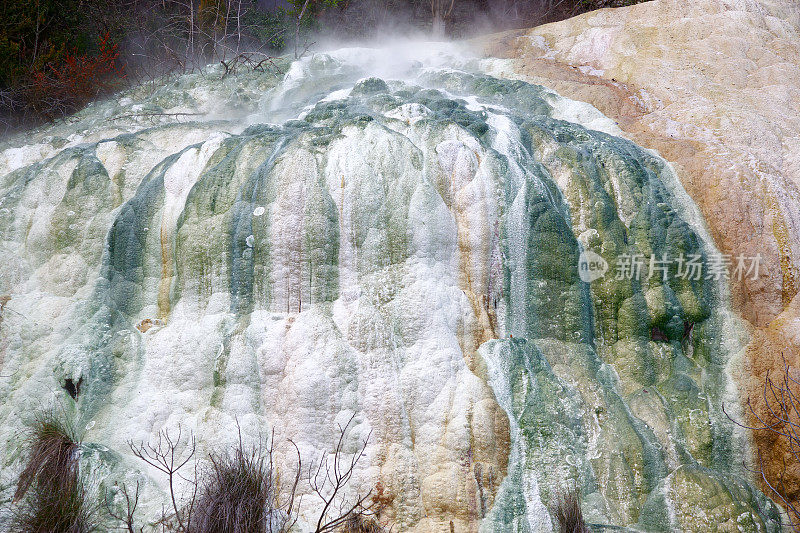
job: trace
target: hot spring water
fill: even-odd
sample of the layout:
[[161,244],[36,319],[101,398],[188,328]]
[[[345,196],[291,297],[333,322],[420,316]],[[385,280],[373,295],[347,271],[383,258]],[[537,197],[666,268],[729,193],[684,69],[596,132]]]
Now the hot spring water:
[[[751,483],[742,462],[748,442],[721,411],[723,401],[737,413],[732,373],[744,343],[718,280],[616,275],[619,256],[709,256],[716,253],[697,211],[661,157],[622,138],[615,124],[588,105],[563,99],[546,88],[487,75],[498,61],[471,59],[451,46],[407,43],[390,49],[346,49],[309,56],[284,68],[285,74],[249,72],[223,77],[220,67],[175,78],[154,91],[143,86],[83,111],[70,121],[11,140],[0,155],[0,296],[9,295],[0,324],[0,489],[8,493],[21,466],[18,433],[37,410],[55,404],[85,432],[82,458],[98,492],[140,479],[144,484],[142,516],[155,520],[163,503],[164,480],[131,457],[126,441],[145,441],[162,428],[180,425],[195,433],[203,450],[236,443],[235,420],[249,442],[275,431],[276,442],[295,441],[306,458],[332,452],[338,424],[356,414],[347,453],[370,434],[366,461],[360,463],[351,491],[377,490],[388,503],[387,516],[399,531],[550,531],[549,507],[559,492],[578,487],[587,522],[659,530],[714,527],[777,532],[777,510]],[[591,250],[611,265],[605,276],[588,284],[579,278],[579,256]],[[291,471],[294,449],[279,449],[283,467]],[[303,504],[311,517],[318,503],[309,495]]]

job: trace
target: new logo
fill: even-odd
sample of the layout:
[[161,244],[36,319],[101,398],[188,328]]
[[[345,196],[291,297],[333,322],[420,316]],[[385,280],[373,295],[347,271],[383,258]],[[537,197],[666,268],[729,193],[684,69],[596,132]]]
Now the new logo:
[[580,279],[586,283],[590,283],[603,277],[609,271],[609,265],[605,259],[598,254],[591,251],[583,251],[580,255],[578,265]]

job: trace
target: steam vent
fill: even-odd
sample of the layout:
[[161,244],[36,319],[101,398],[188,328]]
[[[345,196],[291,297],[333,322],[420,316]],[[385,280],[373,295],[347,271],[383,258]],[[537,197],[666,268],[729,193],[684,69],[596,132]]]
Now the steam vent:
[[[657,0],[455,44],[412,41],[311,51],[298,60],[277,59],[273,68],[229,73],[218,63],[163,84],[126,89],[62,121],[3,139],[0,152],[0,531],[12,531],[22,472],[30,466],[27,436],[48,411],[74,431],[83,496],[101,507],[98,531],[126,530],[107,513],[125,514],[125,491],[138,490],[137,527],[179,532],[172,511],[169,477],[136,454],[168,431],[182,457],[195,453],[172,484],[178,508],[205,486],[195,478],[221,450],[269,448],[273,500],[284,502],[301,461],[295,504],[270,514],[276,532],[291,517],[291,531],[314,532],[330,486],[317,494],[309,480],[320,466],[353,467],[335,502],[371,506],[370,520],[399,532],[559,532],[558,502],[574,496],[590,531],[792,531],[787,506],[800,501],[800,466],[791,446],[773,434],[749,429],[765,409],[764,380],[800,371],[800,7],[795,0]],[[783,501],[770,487],[783,478]]]

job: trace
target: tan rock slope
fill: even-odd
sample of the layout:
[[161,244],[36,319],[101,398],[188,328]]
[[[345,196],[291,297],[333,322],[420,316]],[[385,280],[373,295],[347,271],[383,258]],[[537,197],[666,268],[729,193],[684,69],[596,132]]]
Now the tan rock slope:
[[[616,121],[625,134],[643,146],[655,149],[674,165],[686,189],[698,205],[720,250],[730,256],[735,269],[738,257],[762,256],[759,275],[730,280],[734,306],[750,326],[750,341],[740,383],[743,396],[757,398],[767,370],[780,369],[782,353],[791,365],[800,366],[800,91],[800,3],[795,0],[657,0],[626,8],[602,10],[527,31],[510,32],[489,38],[484,44],[487,55],[510,59],[498,65],[499,74],[547,85],[567,97],[588,102]],[[767,467],[768,479],[775,481],[781,470],[782,458],[792,462],[782,443],[767,442],[766,437],[756,436],[760,448],[772,457]],[[796,502],[800,497],[800,469],[790,468],[790,493]]]

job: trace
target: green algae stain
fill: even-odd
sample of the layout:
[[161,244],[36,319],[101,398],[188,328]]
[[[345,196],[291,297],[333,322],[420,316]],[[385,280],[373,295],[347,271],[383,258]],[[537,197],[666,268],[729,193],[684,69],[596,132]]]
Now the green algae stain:
[[[330,57],[313,57],[306,65],[316,81],[279,94],[298,111],[280,125],[258,124],[225,136],[202,166],[194,169],[185,199],[172,205],[164,186],[166,173],[181,171],[181,156],[202,148],[196,144],[165,158],[148,173],[131,199],[119,206],[126,176],[110,176],[91,147],[72,148],[47,161],[4,176],[2,209],[18,209],[36,173],[70,172],[65,189],[55,200],[46,250],[85,256],[87,264],[100,264],[100,278],[74,343],[60,351],[54,372],[80,374],[86,382],[80,415],[90,418],[122,380],[125,368],[139,364],[145,350],[135,326],[155,312],[165,321],[181,303],[196,315],[219,314],[215,335],[223,344],[207,368],[210,406],[222,408],[234,380],[230,374],[238,344],[258,312],[281,318],[310,310],[333,330],[332,305],[346,290],[362,290],[368,303],[358,313],[379,315],[392,305],[414,261],[439,260],[439,250],[459,247],[441,237],[458,225],[458,207],[466,194],[441,167],[439,146],[448,140],[462,143],[468,156],[459,170],[496,210],[483,221],[493,232],[486,287],[479,287],[493,307],[494,329],[506,336],[480,346],[497,400],[509,417],[513,441],[508,473],[481,529],[488,531],[541,531],[552,527],[546,507],[560,489],[580,487],[584,512],[591,522],[659,531],[723,524],[747,531],[776,531],[776,508],[746,482],[730,427],[719,409],[728,387],[725,296],[714,280],[651,276],[616,276],[619,256],[708,258],[714,247],[683,217],[685,206],[666,184],[675,179],[660,158],[626,140],[552,118],[555,95],[538,86],[449,70],[424,73],[415,84],[369,77],[352,84],[353,72]],[[356,349],[390,349],[398,339],[410,342],[407,324],[383,322],[366,332],[355,319],[352,327]],[[589,284],[579,278],[578,259],[585,250],[599,254],[611,267],[606,276]],[[1,216],[2,234],[20,240],[26,231],[22,222]],[[157,95],[152,105],[193,105],[194,96]],[[344,85],[354,89],[342,98],[320,101],[321,93]],[[117,139],[129,149],[137,143],[128,135]],[[245,106],[251,97],[242,93],[236,100]],[[258,379],[245,385],[258,393]]]

